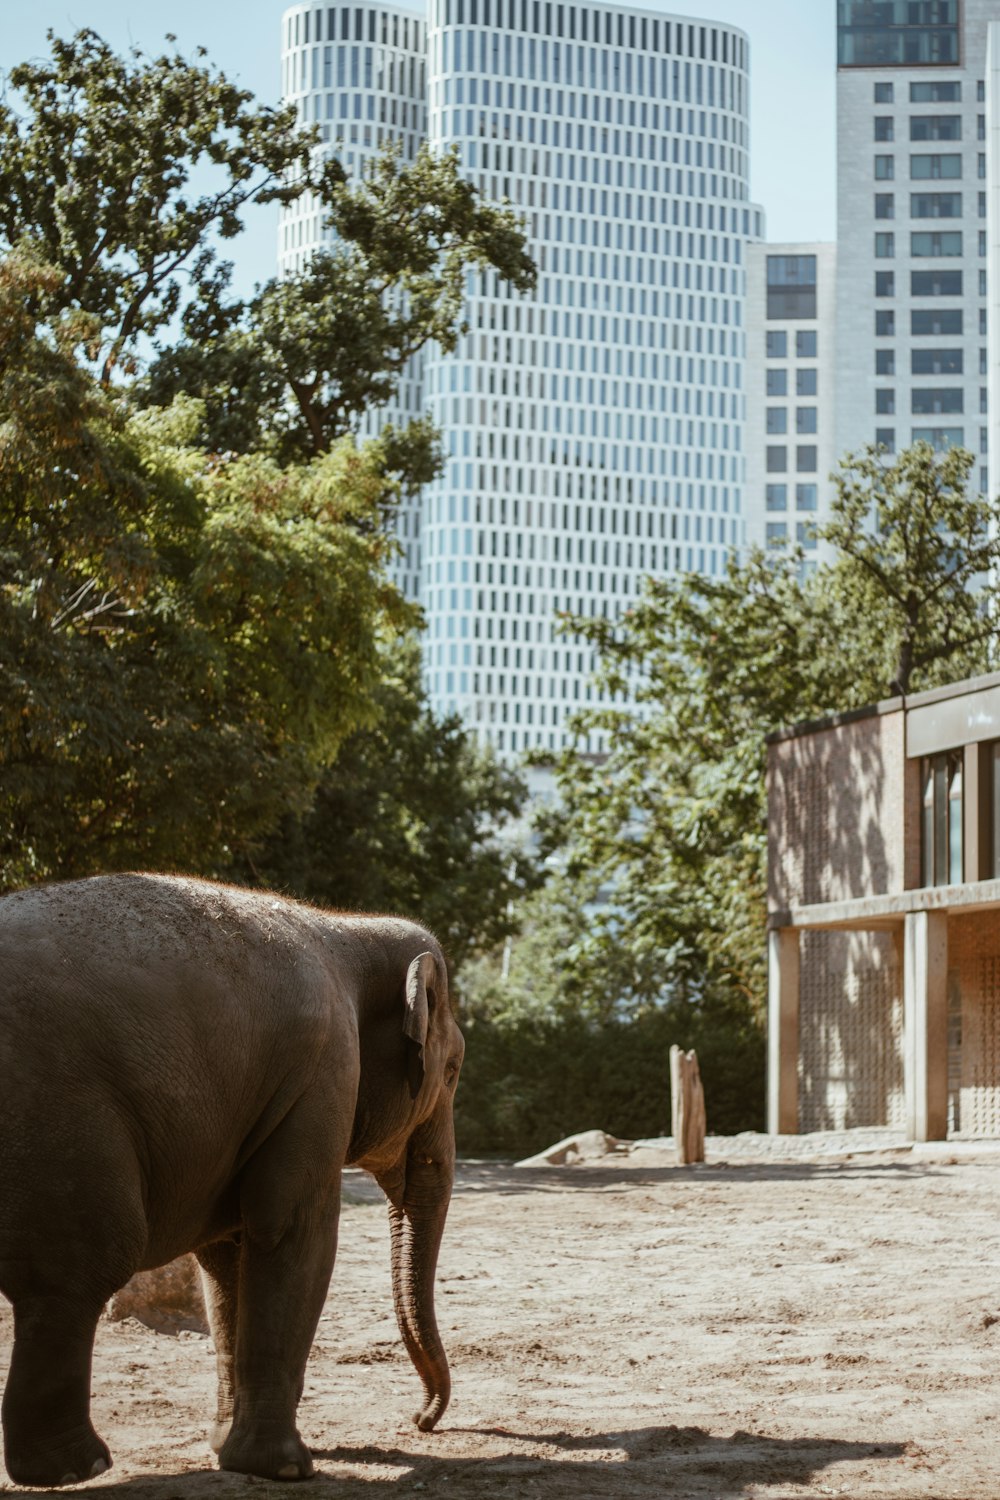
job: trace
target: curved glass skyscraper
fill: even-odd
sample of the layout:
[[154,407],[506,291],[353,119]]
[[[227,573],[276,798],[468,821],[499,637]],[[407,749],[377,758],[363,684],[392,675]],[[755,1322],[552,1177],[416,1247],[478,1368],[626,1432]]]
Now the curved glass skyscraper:
[[[590,655],[557,627],[565,613],[614,615],[636,598],[644,576],[680,570],[721,571],[726,552],[741,541],[745,243],[760,236],[760,213],[748,203],[748,46],[743,33],[730,27],[608,6],[533,0],[430,0],[427,28],[428,139],[435,150],[458,147],[462,170],[493,201],[509,200],[524,216],[540,279],[533,297],[515,296],[493,275],[469,275],[466,334],[452,356],[429,350],[423,364],[423,398],[445,435],[447,471],[421,498],[419,596],[427,617],[426,671],[435,707],[460,713],[466,724],[504,753],[562,744],[567,716],[589,698]],[[327,36],[349,17],[402,15],[371,5],[367,11],[297,7],[284,20],[309,12]],[[301,96],[309,119],[316,117],[311,87]],[[335,100],[331,122],[352,113]],[[292,60],[291,79],[305,76]]]

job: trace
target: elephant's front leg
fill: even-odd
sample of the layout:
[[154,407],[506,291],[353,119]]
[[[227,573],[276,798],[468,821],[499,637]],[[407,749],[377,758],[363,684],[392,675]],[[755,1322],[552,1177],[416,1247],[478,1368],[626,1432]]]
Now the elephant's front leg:
[[211,1448],[218,1454],[231,1431],[236,1382],[235,1361],[241,1248],[238,1239],[227,1239],[201,1247],[195,1254],[202,1271],[202,1287],[216,1354],[217,1368],[217,1395],[216,1416],[210,1439]]
[[243,1185],[244,1218],[241,1244],[235,1356],[235,1387],[231,1429],[218,1454],[221,1468],[273,1479],[307,1479],[313,1474],[313,1462],[297,1431],[295,1418],[304,1383],[305,1367],[329,1285],[335,1257],[340,1198],[340,1163],[322,1184],[315,1177],[318,1140],[313,1131],[295,1132],[290,1151],[276,1147],[248,1173]]

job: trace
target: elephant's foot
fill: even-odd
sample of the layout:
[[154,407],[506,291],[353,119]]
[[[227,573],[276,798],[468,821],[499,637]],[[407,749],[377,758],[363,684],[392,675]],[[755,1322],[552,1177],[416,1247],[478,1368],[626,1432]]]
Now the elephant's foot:
[[211,1428],[209,1436],[209,1443],[213,1453],[220,1454],[230,1435],[232,1427],[232,1417],[217,1420]]
[[15,1434],[8,1434],[5,1446],[5,1461],[10,1477],[16,1484],[50,1488],[75,1484],[98,1477],[110,1468],[112,1461],[108,1448],[88,1424],[86,1428],[65,1434],[47,1444],[26,1446],[18,1442]]
[[313,1478],[314,1466],[308,1450],[295,1432],[285,1438],[244,1435],[233,1429],[219,1449],[219,1464],[222,1469],[271,1479],[292,1481]]

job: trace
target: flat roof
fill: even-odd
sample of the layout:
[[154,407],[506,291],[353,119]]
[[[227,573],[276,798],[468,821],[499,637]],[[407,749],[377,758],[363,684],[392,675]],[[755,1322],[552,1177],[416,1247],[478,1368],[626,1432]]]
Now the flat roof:
[[898,696],[856,709],[832,714],[813,720],[802,721],[769,733],[765,738],[768,745],[843,726],[860,720],[971,695],[1000,685],[1000,670],[913,694]]

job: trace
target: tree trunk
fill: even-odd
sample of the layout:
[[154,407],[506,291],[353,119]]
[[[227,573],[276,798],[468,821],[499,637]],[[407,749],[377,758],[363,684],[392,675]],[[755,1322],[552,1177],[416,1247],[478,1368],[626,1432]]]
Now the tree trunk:
[[671,1104],[672,1130],[679,1165],[704,1161],[706,1120],[704,1098],[696,1054],[693,1050],[685,1052],[676,1045],[670,1048]]

